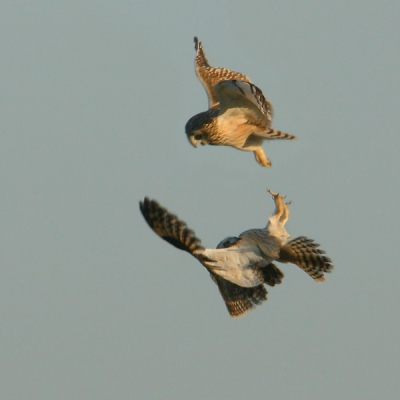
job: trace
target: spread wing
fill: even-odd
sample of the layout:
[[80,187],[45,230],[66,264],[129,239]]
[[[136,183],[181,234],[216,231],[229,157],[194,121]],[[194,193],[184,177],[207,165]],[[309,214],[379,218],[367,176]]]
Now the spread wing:
[[[219,114],[218,118],[221,124],[227,128],[233,120],[241,123],[243,127],[248,127],[251,132],[251,136],[258,137],[266,140],[279,139],[296,139],[296,137],[287,133],[270,128],[273,117],[273,108],[271,102],[263,96],[262,91],[252,83],[238,80],[229,80],[220,82],[213,87],[217,94],[220,104]],[[252,139],[250,136],[250,143]]]
[[221,295],[231,316],[234,317],[238,317],[251,310],[256,306],[267,300],[267,291],[263,285],[259,285],[251,288],[245,288],[234,284],[224,279],[213,273],[210,273],[211,278],[217,285]]
[[204,249],[199,238],[197,238],[193,230],[190,229],[185,222],[180,220],[177,216],[171,213],[159,204],[156,200],[152,200],[145,196],[144,202],[140,202],[140,209],[144,218],[152,230],[159,236],[177,248],[188,252],[198,258],[196,253],[201,253]]
[[[250,311],[258,305],[267,300],[267,291],[263,284],[253,287],[247,288],[236,285],[226,280],[211,272],[210,275],[212,279],[217,285],[221,295],[231,316],[234,317],[238,317]],[[283,274],[272,262],[261,269],[264,279],[264,283],[273,286],[282,282]]]
[[194,40],[196,53],[195,62],[195,68],[197,77],[203,85],[207,93],[209,101],[209,108],[217,106],[219,101],[216,93],[213,88],[215,84],[222,81],[235,79],[244,81],[251,82],[249,78],[245,75],[225,68],[213,67],[210,66],[207,59],[201,42],[195,36]]
[[[205,249],[201,244],[200,239],[196,237],[194,231],[189,228],[186,223],[163,207],[155,200],[145,197],[144,201],[140,203],[140,209],[147,223],[154,232],[163,239],[177,248],[185,251],[191,254],[199,260],[207,269],[210,273],[212,280],[217,284],[218,288],[231,316],[235,317],[243,314],[261,303],[267,299],[267,292],[262,283],[264,282],[272,286],[281,282],[283,275],[273,264],[267,264],[264,260],[254,263],[254,270],[250,271],[250,277],[256,281],[254,287],[242,287],[235,284],[215,273],[207,265],[216,261],[222,264],[229,264],[225,273],[229,276],[230,271],[229,267],[230,261],[236,262],[236,251],[228,251],[228,247],[232,248],[240,241],[236,238],[231,238],[223,244],[219,244],[219,249]],[[220,260],[216,260],[209,258],[210,254],[221,258]],[[219,273],[217,265],[215,270]]]
[[200,239],[196,237],[194,231],[189,228],[186,223],[163,207],[157,201],[146,198],[140,204],[141,211],[150,228],[159,236],[177,248],[185,251],[189,253],[199,260],[208,270],[233,283],[245,287],[252,287],[263,283],[264,279],[259,266],[264,260],[258,248],[250,245],[240,249],[240,251],[232,246],[228,249],[223,248],[217,249],[204,248],[201,244]]
[[242,108],[250,114],[250,112],[255,113],[258,119],[262,120],[264,124],[270,126],[273,118],[273,107],[270,101],[265,98],[262,92],[258,87],[251,83],[240,80],[225,80],[225,81],[217,83],[214,87],[215,92],[217,93],[220,104],[220,114],[222,114],[229,109]]

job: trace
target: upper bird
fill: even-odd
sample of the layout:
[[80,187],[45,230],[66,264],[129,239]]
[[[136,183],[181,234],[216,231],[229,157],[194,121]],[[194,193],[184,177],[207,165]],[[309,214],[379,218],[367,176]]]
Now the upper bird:
[[184,222],[164,208],[157,201],[146,198],[140,204],[141,211],[150,228],[159,236],[181,250],[187,251],[201,262],[210,273],[213,280],[217,285],[224,300],[231,316],[240,316],[265,300],[267,293],[264,284],[272,286],[281,283],[284,274],[271,262],[276,261],[284,263],[290,262],[300,267],[316,281],[321,282],[325,280],[324,273],[330,272],[333,268],[331,261],[314,241],[303,236],[293,239],[288,234],[284,226],[289,217],[289,203],[283,201],[284,197],[269,191],[274,199],[276,209],[273,215],[269,218],[267,226],[262,229],[251,229],[242,233],[237,237],[229,237],[221,241],[215,249],[202,247],[200,240],[190,228]]
[[185,131],[191,144],[195,147],[199,144],[221,145],[230,146],[240,150],[254,152],[256,162],[265,167],[270,167],[271,163],[261,147],[264,140],[284,139],[289,140],[297,139],[295,136],[271,128],[273,109],[271,102],[264,97],[262,91],[252,83],[246,75],[224,68],[210,67],[201,43],[196,36],[194,40],[196,53],[195,62],[195,70],[207,93],[209,101],[209,109],[190,118],[185,127]]

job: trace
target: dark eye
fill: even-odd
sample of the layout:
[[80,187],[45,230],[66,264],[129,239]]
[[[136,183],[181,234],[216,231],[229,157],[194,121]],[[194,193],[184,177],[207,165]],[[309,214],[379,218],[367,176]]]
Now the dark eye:
[[198,133],[194,135],[194,138],[197,140],[201,140],[202,138],[202,134],[200,133]]

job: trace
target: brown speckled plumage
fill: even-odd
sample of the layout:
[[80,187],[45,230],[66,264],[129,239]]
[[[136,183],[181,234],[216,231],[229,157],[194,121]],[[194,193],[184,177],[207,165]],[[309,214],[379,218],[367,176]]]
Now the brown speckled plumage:
[[209,109],[190,118],[185,127],[185,131],[191,144],[195,147],[199,144],[206,144],[230,146],[240,150],[254,152],[256,160],[261,166],[270,167],[271,163],[261,147],[264,140],[294,140],[295,136],[270,128],[273,116],[273,108],[271,102],[265,98],[261,90],[253,84],[246,75],[224,68],[210,66],[204,52],[201,42],[195,37],[195,48],[196,52],[195,63],[196,74],[207,92],[209,103]]
[[205,89],[209,99],[209,108],[218,106],[219,102],[218,97],[213,88],[218,83],[225,80],[240,80],[248,82],[251,82],[249,78],[244,74],[220,67],[211,67],[207,59],[201,42],[199,42],[197,37],[194,37],[195,48],[196,52],[195,63],[195,69],[197,77],[202,83]]

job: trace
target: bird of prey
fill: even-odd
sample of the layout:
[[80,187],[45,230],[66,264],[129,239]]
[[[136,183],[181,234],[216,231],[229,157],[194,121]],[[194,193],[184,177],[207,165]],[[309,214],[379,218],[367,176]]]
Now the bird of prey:
[[284,197],[269,191],[275,201],[275,211],[269,219],[266,227],[262,229],[248,229],[237,237],[229,237],[223,240],[217,245],[216,249],[203,247],[200,240],[186,223],[160,205],[156,200],[152,200],[147,197],[140,204],[140,210],[151,229],[159,236],[174,246],[191,254],[208,270],[213,280],[217,285],[231,316],[236,317],[242,315],[267,299],[267,292],[263,284],[273,286],[282,282],[283,274],[272,262],[277,261],[285,263],[290,262],[300,267],[316,281],[321,282],[325,280],[324,273],[330,272],[333,268],[331,261],[313,240],[303,236],[292,239],[284,227],[289,217],[289,203],[284,201]]
[[204,52],[201,42],[195,37],[195,48],[196,52],[195,63],[196,74],[206,90],[209,101],[209,109],[190,118],[184,128],[189,141],[195,148],[199,144],[221,145],[233,147],[240,150],[254,152],[256,162],[265,167],[270,167],[271,163],[261,147],[264,140],[284,139],[289,140],[297,139],[293,135],[271,128],[273,109],[271,102],[265,98],[261,90],[251,82],[246,75],[224,68],[210,66]]

